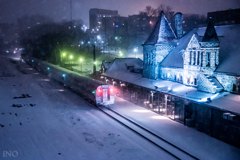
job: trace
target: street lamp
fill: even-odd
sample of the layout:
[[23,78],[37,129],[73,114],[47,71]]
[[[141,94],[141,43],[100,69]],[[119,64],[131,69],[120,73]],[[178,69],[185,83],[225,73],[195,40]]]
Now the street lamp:
[[137,58],[136,53],[137,55],[138,48],[134,48],[135,56],[135,58]]
[[70,55],[70,59],[74,58],[72,57],[74,56]]
[[66,55],[66,53],[62,53],[61,55],[60,53],[60,61],[63,62],[63,59]]
[[82,63],[83,59],[81,58],[79,59],[81,67],[81,73],[82,71]]
[[119,56],[122,57],[123,55],[121,51],[119,51]]

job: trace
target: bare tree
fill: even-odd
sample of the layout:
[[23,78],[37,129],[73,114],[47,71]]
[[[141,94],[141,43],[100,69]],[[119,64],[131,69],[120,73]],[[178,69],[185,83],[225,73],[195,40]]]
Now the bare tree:
[[146,16],[154,17],[152,16],[157,16],[158,12],[156,11],[158,10],[150,6],[146,6],[145,11],[145,13],[148,15]]
[[140,11],[139,13],[140,15],[144,15],[144,14],[150,17],[155,17],[160,16],[158,15],[162,12],[160,11],[163,11],[167,18],[170,19],[172,16],[173,18],[174,12],[173,10],[172,12],[172,7],[164,5],[165,4],[162,4],[160,5],[156,8],[155,8],[151,6],[146,6],[145,10],[144,11]]
[[165,4],[160,4],[162,5],[159,5],[157,9],[158,15],[161,13],[162,10],[164,13],[167,18],[167,19],[171,19],[173,17],[174,13],[174,11],[172,11],[172,7],[164,5]]

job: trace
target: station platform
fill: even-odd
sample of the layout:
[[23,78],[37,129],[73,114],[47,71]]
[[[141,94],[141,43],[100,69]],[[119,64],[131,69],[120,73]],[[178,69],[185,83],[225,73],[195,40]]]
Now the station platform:
[[240,155],[240,149],[210,136],[204,133],[200,132],[194,128],[187,127],[182,124],[172,120],[167,117],[158,114],[152,111],[137,105],[118,97],[116,97],[114,105],[110,106],[111,109],[126,117],[135,122],[166,140],[182,149],[187,152],[200,159],[223,160],[234,160],[239,159]]

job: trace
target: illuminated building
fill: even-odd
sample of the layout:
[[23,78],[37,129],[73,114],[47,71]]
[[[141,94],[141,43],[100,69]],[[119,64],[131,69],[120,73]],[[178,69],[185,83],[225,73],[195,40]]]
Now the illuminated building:
[[218,93],[222,91],[234,92],[235,93],[240,93],[239,76],[240,78],[239,61],[240,57],[239,53],[240,49],[240,41],[236,34],[236,33],[240,33],[240,25],[214,26],[210,19],[207,27],[196,28],[183,36],[182,28],[180,24],[182,18],[181,15],[175,16],[176,28],[176,32],[173,30],[163,12],[162,12],[154,29],[143,45],[143,54],[144,60],[143,76],[152,79],[164,79],[181,83],[190,86],[195,87],[200,91],[212,93]]

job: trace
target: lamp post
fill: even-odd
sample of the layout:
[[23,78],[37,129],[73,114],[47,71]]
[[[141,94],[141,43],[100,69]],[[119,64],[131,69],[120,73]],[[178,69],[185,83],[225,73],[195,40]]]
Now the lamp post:
[[80,60],[81,71],[82,73],[82,58],[78,59]]
[[73,27],[72,20],[72,0],[70,0],[70,15],[71,27],[71,32]]
[[156,91],[150,91],[151,95],[152,108],[153,110],[153,99],[154,101],[153,97],[155,92],[156,94]]
[[95,45],[93,45],[93,63],[94,61],[93,66],[93,74],[95,78],[96,66],[96,60],[95,49]]
[[71,55],[69,56],[70,60],[70,64],[72,64],[72,62],[73,56]]
[[61,57],[61,61],[63,64],[63,60],[66,55],[66,53],[62,53],[60,57]]
[[119,51],[119,56],[122,57],[123,56],[122,51]]
[[138,48],[134,48],[135,56],[135,58],[137,58],[136,54],[138,50]]

